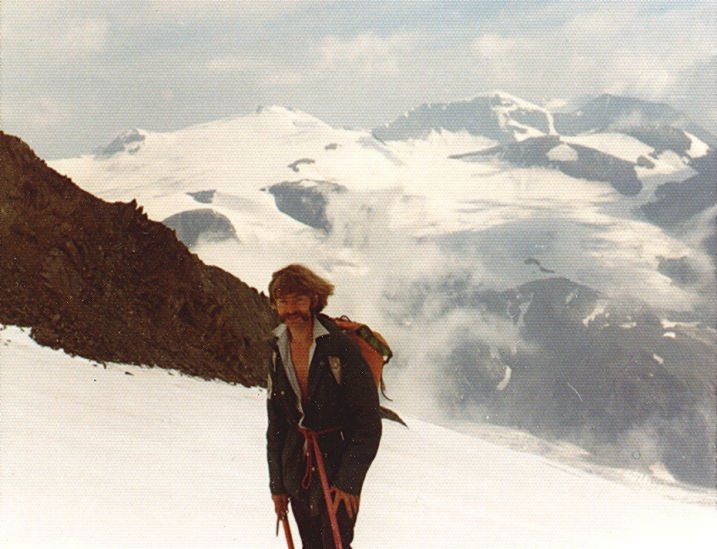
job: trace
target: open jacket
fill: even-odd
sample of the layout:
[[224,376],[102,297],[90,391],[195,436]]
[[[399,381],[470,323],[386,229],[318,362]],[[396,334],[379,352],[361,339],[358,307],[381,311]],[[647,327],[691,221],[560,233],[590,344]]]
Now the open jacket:
[[313,514],[318,513],[323,498],[318,471],[315,462],[308,490],[302,488],[302,480],[306,475],[305,439],[298,426],[317,431],[337,429],[319,436],[319,443],[323,456],[329,483],[350,494],[359,495],[367,472],[377,452],[382,430],[377,389],[369,369],[355,343],[347,336],[324,314],[313,317],[326,329],[316,339],[316,345],[309,368],[307,397],[302,402],[291,366],[285,364],[276,338],[273,343],[273,356],[269,371],[267,394],[268,421],[267,448],[271,494],[284,493],[308,503]]

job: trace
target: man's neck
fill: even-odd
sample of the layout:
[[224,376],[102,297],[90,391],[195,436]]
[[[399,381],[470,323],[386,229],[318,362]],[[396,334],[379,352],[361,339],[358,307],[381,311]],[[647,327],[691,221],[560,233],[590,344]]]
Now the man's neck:
[[313,324],[314,320],[313,314],[307,322],[303,322],[299,325],[291,326],[288,327],[289,331],[290,341],[297,343],[308,343],[313,340]]

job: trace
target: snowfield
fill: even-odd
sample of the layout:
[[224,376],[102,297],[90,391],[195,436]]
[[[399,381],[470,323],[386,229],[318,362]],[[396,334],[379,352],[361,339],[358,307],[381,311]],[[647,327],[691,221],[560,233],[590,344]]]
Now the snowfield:
[[[687,309],[704,300],[705,290],[714,288],[711,260],[706,253],[662,231],[634,212],[651,199],[654,188],[666,178],[685,178],[694,173],[675,153],[663,152],[651,170],[639,168],[645,187],[635,198],[621,195],[606,183],[570,177],[556,170],[538,167],[524,168],[489,159],[474,163],[448,158],[452,155],[489,147],[491,140],[461,132],[432,132],[427,138],[383,143],[365,131],[334,128],[306,113],[277,106],[260,108],[253,114],[210,122],[167,133],[137,130],[145,139],[107,157],[88,155],[49,162],[52,168],[72,178],[82,188],[107,201],[137,201],[153,220],[161,221],[176,213],[207,206],[231,220],[239,241],[195,246],[193,250],[206,262],[216,264],[258,289],[264,287],[272,272],[289,261],[312,257],[342,286],[342,268],[356,272],[379,261],[380,267],[359,277],[363,284],[406,267],[406,250],[416,257],[434,257],[440,269],[455,268],[475,272],[485,284],[505,289],[536,278],[523,262],[528,257],[537,257],[558,275],[607,293],[636,295],[658,307]],[[325,212],[335,227],[328,238],[280,211],[266,187],[285,182],[318,181],[342,185],[349,193],[330,197]],[[608,133],[564,138],[569,143],[580,143],[635,159],[653,149],[626,135]],[[679,257],[689,255],[697,266],[704,288],[691,292],[676,286],[669,278],[657,272],[657,257]],[[482,237],[479,257],[455,258],[428,245],[418,246],[416,240],[461,234]],[[200,204],[186,193],[216,189],[211,206]]]
[[[101,365],[35,344],[27,329],[9,326],[0,330],[0,432],[2,436],[0,544],[4,547],[285,547],[284,540],[275,536],[265,457],[265,391],[190,378],[171,371],[118,364]],[[407,417],[408,429],[385,420],[381,448],[364,487],[355,548],[559,547],[713,547],[716,514],[713,494],[611,481],[566,465]],[[492,431],[511,436],[509,431],[494,427]]]

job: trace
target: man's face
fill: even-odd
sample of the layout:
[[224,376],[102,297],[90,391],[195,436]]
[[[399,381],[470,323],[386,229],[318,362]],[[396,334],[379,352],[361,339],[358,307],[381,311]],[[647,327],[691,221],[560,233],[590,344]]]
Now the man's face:
[[292,293],[290,294],[285,294],[275,299],[276,305],[276,310],[281,321],[289,326],[297,326],[310,320],[312,315],[311,310],[311,305],[312,301],[309,295]]

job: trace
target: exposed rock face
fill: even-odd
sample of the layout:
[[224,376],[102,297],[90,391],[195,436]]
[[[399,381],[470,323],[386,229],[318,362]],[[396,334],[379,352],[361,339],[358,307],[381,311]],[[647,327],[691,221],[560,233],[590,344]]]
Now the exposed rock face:
[[187,192],[187,194],[193,198],[198,202],[207,204],[212,203],[216,192],[215,188],[210,190],[199,191],[193,192]]
[[[516,311],[514,321],[522,320],[521,336],[541,349],[540,353],[519,353],[506,359],[513,371],[512,397],[495,404],[495,413],[506,418],[514,417],[515,411],[532,400],[533,415],[522,417],[531,430],[579,441],[599,455],[621,458],[627,466],[631,461],[660,459],[677,479],[696,484],[711,485],[715,477],[715,465],[711,450],[715,426],[715,357],[717,353],[717,337],[706,328],[682,326],[666,329],[657,315],[641,304],[617,303],[565,279],[550,279],[530,283],[495,297],[497,303]],[[496,314],[505,309],[492,308]]]
[[681,155],[685,155],[691,146],[692,140],[680,129],[669,126],[654,126],[644,125],[630,128],[623,130],[625,133],[654,148],[654,155],[658,155],[667,150],[671,150]]
[[524,263],[527,264],[532,264],[536,265],[539,269],[540,272],[549,274],[553,274],[556,272],[543,266],[539,260],[531,257],[525,259]]
[[548,114],[537,106],[531,107],[521,104],[506,94],[497,94],[475,97],[471,100],[442,104],[426,104],[414,109],[385,126],[374,129],[373,134],[376,138],[384,141],[395,140],[418,139],[424,138],[434,131],[467,132],[473,135],[481,135],[503,143],[514,142],[517,134],[525,134],[526,126],[540,133],[548,133],[550,129]]
[[107,203],[80,189],[69,179],[54,172],[18,138],[0,133],[0,322],[32,327],[32,335],[39,343],[99,361],[116,361],[177,369],[188,374],[250,385],[263,384],[270,350],[267,343],[277,322],[265,296],[219,268],[204,265],[161,223],[150,221],[136,203]]
[[[629,97],[602,94],[588,102],[574,112],[554,114],[554,123],[556,131],[563,135],[575,135],[586,133],[608,131],[636,132],[634,136],[657,148],[663,143],[670,144],[666,148],[671,148],[677,135],[675,128],[685,129],[709,145],[715,145],[715,137],[704,129],[693,123],[683,114],[666,104],[651,102]],[[664,129],[672,126],[672,131]]]
[[551,161],[548,156],[549,152],[561,144],[560,136],[544,136],[526,139],[517,143],[510,143],[493,147],[479,151],[453,155],[450,158],[460,159],[469,161],[474,159],[481,160],[487,156],[494,156],[515,164],[523,166],[533,166],[535,165],[546,166],[550,165]]
[[293,170],[293,171],[298,173],[300,170],[299,166],[302,165],[310,165],[315,163],[315,160],[308,158],[300,158],[302,159],[298,159],[287,166],[288,167]]
[[701,243],[712,259],[713,264],[715,268],[715,272],[717,273],[717,217],[710,220],[712,229],[709,233],[703,240]]
[[692,161],[691,166],[699,173],[681,182],[670,182],[660,185],[655,191],[655,200],[641,206],[642,211],[651,222],[664,228],[674,227],[688,220],[695,215],[717,204],[717,151],[711,149],[707,154]]
[[327,197],[332,193],[343,192],[347,189],[343,186],[327,181],[300,180],[298,181],[286,181],[278,183],[264,189],[273,195],[278,209],[298,221],[311,227],[329,232],[332,227],[327,217],[326,212]]
[[631,196],[638,194],[643,187],[632,163],[591,148],[575,144],[566,144],[561,142],[560,137],[551,135],[525,139],[519,142],[500,145],[480,151],[450,156],[453,158],[467,161],[480,160],[486,156],[493,156],[520,166],[542,166],[555,168],[572,177],[608,182],[621,194]]
[[[714,443],[717,338],[713,329],[704,326],[666,323],[644,304],[615,301],[597,291],[564,278],[550,278],[531,282],[503,292],[479,289],[462,279],[445,280],[441,286],[413,286],[405,290],[414,300],[407,309],[396,309],[404,321],[422,310],[422,299],[446,296],[441,308],[447,315],[457,309],[475,314],[475,323],[490,326],[502,321],[514,326],[518,336],[512,348],[501,339],[495,341],[468,331],[452,340],[449,348],[436,349],[436,364],[444,364],[440,398],[459,418],[477,412],[494,422],[526,429],[542,437],[566,439],[589,449],[596,458],[620,466],[647,468],[660,460],[678,480],[712,487],[715,480]],[[402,294],[396,304],[408,299]]]
[[212,241],[218,241],[237,238],[236,231],[230,220],[225,216],[208,208],[184,211],[166,218],[163,223],[176,231],[177,238],[189,248],[194,247],[200,238]]
[[131,154],[137,153],[141,144],[145,140],[145,136],[136,129],[132,129],[118,136],[106,146],[101,148],[96,151],[96,156],[101,158],[108,157],[120,152],[126,151]]
[[637,159],[636,161],[636,165],[642,167],[649,169],[653,169],[655,167],[655,163],[644,155],[640,155]]
[[658,271],[672,279],[678,285],[686,286],[697,283],[700,277],[690,262],[687,256],[683,256],[678,258],[669,258],[658,256]]
[[558,162],[559,169],[568,175],[579,178],[600,181],[607,181],[620,193],[627,196],[637,195],[642,190],[642,184],[638,178],[633,164],[629,162],[591,148],[574,144],[570,146],[578,152],[578,160],[573,162]]
[[684,117],[667,104],[649,102],[638,99],[608,94],[603,94],[589,101],[576,111],[568,113],[555,113],[554,118],[556,129],[562,135],[573,135],[610,129],[618,127],[635,126],[646,123],[670,125]]

